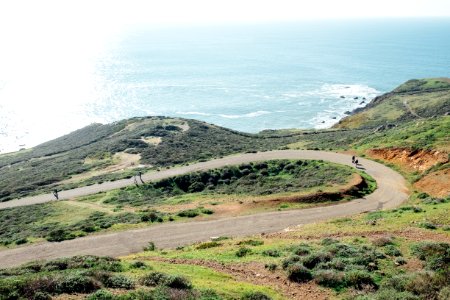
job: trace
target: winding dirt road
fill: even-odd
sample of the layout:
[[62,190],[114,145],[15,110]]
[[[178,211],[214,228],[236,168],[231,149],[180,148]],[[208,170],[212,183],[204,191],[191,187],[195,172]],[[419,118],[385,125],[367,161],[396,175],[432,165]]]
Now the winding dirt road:
[[[85,254],[115,256],[120,256],[140,252],[149,241],[153,241],[160,248],[175,247],[207,240],[214,236],[243,236],[261,233],[276,232],[291,226],[310,223],[337,217],[349,216],[364,212],[396,207],[408,198],[408,191],[404,178],[399,174],[386,166],[363,158],[358,158],[365,171],[377,181],[378,187],[375,192],[363,198],[340,204],[329,206],[299,210],[271,212],[246,216],[232,217],[214,220],[196,221],[158,224],[145,228],[114,233],[94,235],[58,243],[49,242],[0,251],[0,268],[16,266],[33,260],[54,258]],[[184,173],[256,161],[275,159],[308,159],[323,160],[351,166],[351,157],[348,155],[330,152],[301,150],[284,150],[246,154],[242,154],[143,175],[145,181],[156,180]],[[67,199],[75,197],[132,185],[133,181],[128,179],[69,190],[60,193],[60,199]],[[52,201],[52,195],[42,195],[6,202],[0,204],[0,208],[21,206]]]

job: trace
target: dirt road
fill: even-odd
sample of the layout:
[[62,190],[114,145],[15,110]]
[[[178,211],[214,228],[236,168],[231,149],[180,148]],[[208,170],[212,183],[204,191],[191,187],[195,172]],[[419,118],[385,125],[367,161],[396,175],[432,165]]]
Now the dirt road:
[[[404,178],[399,174],[386,166],[363,158],[359,158],[362,168],[377,181],[378,187],[374,193],[363,198],[336,205],[299,210],[263,213],[254,215],[225,218],[216,220],[167,223],[152,226],[147,228],[107,234],[100,234],[58,243],[44,243],[0,251],[0,268],[15,266],[30,261],[40,259],[53,259],[59,257],[87,254],[117,256],[140,252],[149,241],[153,241],[160,248],[174,247],[206,240],[214,236],[243,236],[261,233],[275,232],[294,225],[310,223],[331,218],[348,216],[363,212],[396,207],[408,198],[408,191]],[[351,165],[351,157],[348,155],[330,152],[301,150],[285,150],[236,155],[191,165],[142,175],[145,181],[160,179],[189,172],[208,169],[249,162],[274,159],[312,159],[329,161],[346,165]],[[66,199],[121,187],[133,184],[133,180],[123,180],[61,192],[61,199]],[[47,202],[52,200],[51,195],[42,195],[18,200],[8,207]],[[11,201],[1,204],[7,204]]]

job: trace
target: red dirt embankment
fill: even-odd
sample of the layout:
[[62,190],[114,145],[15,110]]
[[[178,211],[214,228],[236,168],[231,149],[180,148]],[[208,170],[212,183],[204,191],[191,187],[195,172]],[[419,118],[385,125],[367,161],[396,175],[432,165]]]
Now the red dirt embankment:
[[[407,172],[417,172],[422,173],[439,163],[444,164],[449,162],[448,153],[442,151],[430,150],[422,150],[424,149],[415,150],[408,148],[384,148],[380,149],[371,149],[367,151],[368,155],[374,158],[381,159],[398,165]],[[440,170],[427,174],[414,184],[414,187],[433,196],[440,197],[444,197],[450,194],[450,171],[448,168]]]
[[388,161],[399,165],[403,168],[409,171],[416,171],[423,172],[430,168],[438,163],[444,163],[448,162],[448,154],[444,152],[433,150],[422,150],[424,149],[415,150],[407,148],[383,148],[379,149],[371,149],[366,152],[371,156],[371,157]]

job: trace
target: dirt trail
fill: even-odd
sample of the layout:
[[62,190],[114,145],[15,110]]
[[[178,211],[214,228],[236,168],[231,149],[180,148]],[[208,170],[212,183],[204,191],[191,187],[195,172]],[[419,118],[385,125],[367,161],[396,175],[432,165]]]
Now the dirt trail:
[[[37,259],[51,259],[62,257],[87,254],[113,256],[122,256],[142,251],[143,247],[150,241],[154,241],[158,248],[170,248],[207,240],[214,236],[245,236],[262,233],[273,233],[291,226],[316,222],[332,218],[349,216],[364,212],[396,207],[408,198],[408,192],[405,180],[401,175],[389,168],[376,162],[360,158],[361,167],[377,181],[378,187],[375,192],[363,198],[340,204],[299,210],[270,212],[253,215],[226,218],[213,220],[167,223],[155,225],[145,228],[113,233],[94,235],[58,243],[46,243],[31,245],[0,251],[0,268],[15,266]],[[287,150],[266,152],[243,154],[153,173],[145,174],[144,180],[155,180],[189,172],[255,161],[275,159],[320,159],[351,166],[351,156],[332,152],[300,150]],[[134,183],[128,181],[119,181],[62,192],[62,196],[68,198],[97,192],[128,185]]]

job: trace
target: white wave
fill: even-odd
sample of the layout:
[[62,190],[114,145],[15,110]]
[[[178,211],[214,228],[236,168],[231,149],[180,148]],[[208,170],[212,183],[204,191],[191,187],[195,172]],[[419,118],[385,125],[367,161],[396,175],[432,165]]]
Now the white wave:
[[179,111],[177,112],[176,113],[176,114],[183,115],[193,115],[206,116],[210,116],[213,114],[208,113],[192,111],[184,112]]
[[268,114],[272,113],[271,112],[265,111],[255,111],[257,112],[253,112],[245,114],[236,115],[220,114],[216,115],[225,118],[231,119],[246,118],[252,118]]

